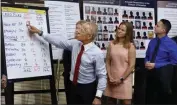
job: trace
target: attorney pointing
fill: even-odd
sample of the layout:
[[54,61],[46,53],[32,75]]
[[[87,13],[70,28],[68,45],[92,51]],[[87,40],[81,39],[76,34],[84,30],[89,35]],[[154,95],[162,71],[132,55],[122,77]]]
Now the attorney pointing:
[[94,38],[95,39],[97,32],[97,25],[94,23],[81,20],[76,23],[75,38],[76,39],[68,40],[64,38],[66,37],[62,37],[62,36],[57,39],[58,38],[51,36],[53,35],[43,35],[43,32],[36,28],[36,27],[29,25],[27,26],[31,34],[32,32],[32,36],[36,34],[33,33],[38,33],[38,35],[43,37],[46,41],[56,46],[56,47],[72,51],[72,64],[71,68],[70,77],[71,86],[69,92],[70,90],[69,103],[67,104],[92,104],[96,105],[97,104],[101,104],[101,99],[104,89],[105,91],[107,78],[106,73],[107,75],[106,70],[104,59],[104,55],[102,51],[93,43]]

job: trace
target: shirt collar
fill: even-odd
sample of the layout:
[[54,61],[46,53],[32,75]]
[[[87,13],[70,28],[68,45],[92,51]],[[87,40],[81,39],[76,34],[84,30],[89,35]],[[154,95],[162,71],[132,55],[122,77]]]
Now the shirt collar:
[[84,46],[84,51],[86,51],[94,45],[94,44],[95,43],[91,42],[82,46]]
[[165,39],[166,39],[167,35],[164,36],[160,38],[157,37],[157,39],[160,39],[161,41]]

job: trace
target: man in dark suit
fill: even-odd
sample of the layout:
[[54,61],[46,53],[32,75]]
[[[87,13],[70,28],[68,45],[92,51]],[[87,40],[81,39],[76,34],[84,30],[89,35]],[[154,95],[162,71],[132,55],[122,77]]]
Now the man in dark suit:
[[69,98],[68,100],[69,96],[69,90],[70,84],[69,80],[71,68],[71,51],[65,50],[64,49],[63,55],[63,59],[64,73],[63,72],[64,80],[64,84],[65,88],[66,100],[68,104]]
[[172,38],[177,44],[177,34],[176,36]]
[[[5,69],[5,65],[6,67],[4,58],[5,57],[4,54],[4,52],[1,52],[1,89],[2,89],[6,88],[7,84],[7,79]],[[3,48],[3,44],[1,40],[1,48]]]
[[7,84],[7,78],[4,72],[4,69],[3,71],[1,67],[1,89],[2,89],[6,88]]
[[[175,66],[174,67],[174,72],[172,86],[172,93],[173,95],[172,94],[173,100],[173,104],[177,104],[177,99],[176,101],[177,97],[177,65]],[[176,36],[172,38],[177,44],[177,34]]]

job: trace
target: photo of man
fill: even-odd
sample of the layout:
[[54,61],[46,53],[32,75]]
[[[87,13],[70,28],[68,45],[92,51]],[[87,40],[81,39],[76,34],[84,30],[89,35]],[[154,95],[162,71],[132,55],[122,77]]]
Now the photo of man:
[[113,15],[113,8],[108,8],[108,15]]
[[91,15],[92,14],[96,14],[95,7],[92,7]]
[[110,41],[114,40],[113,36],[114,35],[110,34],[109,41]]
[[136,39],[141,39],[141,36],[139,31],[138,30],[136,37]]
[[123,13],[122,18],[128,18],[128,16],[126,10],[124,10]]
[[140,19],[139,12],[136,12],[135,20],[136,19]]
[[107,24],[107,20],[106,16],[103,16],[103,24]]
[[105,44],[103,42],[102,45],[101,50],[106,50]]
[[86,21],[90,22],[90,18],[89,15],[87,15],[86,20]]
[[98,6],[97,15],[101,15],[102,13],[101,8],[100,10],[100,6],[99,8]]
[[108,25],[109,34],[110,33],[114,33],[114,25]]
[[114,15],[118,16],[119,14],[117,9],[114,9]]
[[147,29],[146,22],[143,22],[143,24],[142,29],[146,30]]
[[147,17],[145,13],[146,12],[142,12],[142,16],[141,19],[147,19]]
[[145,50],[145,46],[143,40],[140,45],[140,50]]
[[113,24],[112,17],[109,17],[109,22],[107,23],[112,24]]
[[130,11],[129,19],[133,19],[134,17],[133,13],[134,12]]
[[149,12],[148,20],[149,18],[149,20],[153,20],[153,17],[151,12]]
[[108,32],[107,26],[104,26],[104,30],[102,31],[107,32]]
[[118,18],[116,17],[115,16],[114,24],[119,24]]
[[105,7],[103,10],[103,15],[107,15],[107,11]]
[[104,34],[104,41],[108,41],[108,34],[106,34],[108,33]]
[[85,12],[86,14],[90,14],[90,6],[85,6]]
[[138,40],[134,40],[135,48],[138,49],[139,49],[139,41]]
[[94,15],[91,16],[91,21],[95,22],[96,24],[96,16]]
[[149,27],[148,28],[149,30],[153,30],[152,22],[149,22]]
[[98,41],[102,41],[102,34],[100,33],[98,33],[98,39],[97,37]]
[[102,32],[102,25],[98,25],[98,32]]
[[135,21],[135,28],[137,29],[141,29],[141,21]]
[[98,22],[98,24],[102,23],[101,17],[99,15],[98,18],[97,24]]
[[143,32],[143,36],[142,39],[148,39],[146,32]]

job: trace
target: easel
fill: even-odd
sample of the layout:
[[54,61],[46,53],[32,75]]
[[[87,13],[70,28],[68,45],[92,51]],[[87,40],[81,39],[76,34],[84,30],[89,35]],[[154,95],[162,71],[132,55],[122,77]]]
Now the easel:
[[[14,105],[14,95],[17,94],[24,94],[39,93],[51,93],[51,102],[52,100],[51,104],[55,104],[56,105],[57,103],[56,91],[55,84],[54,71],[53,66],[51,63],[52,70],[52,74],[54,75],[46,76],[38,77],[30,78],[26,78],[19,80],[21,79],[13,80],[8,80],[7,82],[7,86],[5,90],[5,93],[1,95],[4,95],[5,97],[5,102],[6,104],[10,104]],[[19,91],[14,91],[14,83],[22,81],[29,81],[36,80],[40,80],[43,79],[49,79],[50,85],[50,89],[46,90],[35,90]],[[10,6],[16,4],[13,2],[9,2],[12,4],[6,4]],[[2,37],[2,46],[4,46],[4,40]],[[6,70],[6,66],[5,66],[0,69],[2,69]],[[3,50],[2,53],[5,53],[4,48],[1,49]],[[50,54],[52,54],[51,49],[51,45],[50,48]],[[28,6],[23,6],[24,8],[28,8]],[[5,56],[2,56],[4,60],[5,62]],[[1,29],[3,30],[2,23],[1,25]],[[48,28],[48,33],[49,31],[49,26]],[[49,22],[48,20],[47,18],[47,22]],[[3,34],[3,32],[1,31],[2,33],[0,34]],[[52,59],[51,62],[52,64]]]

